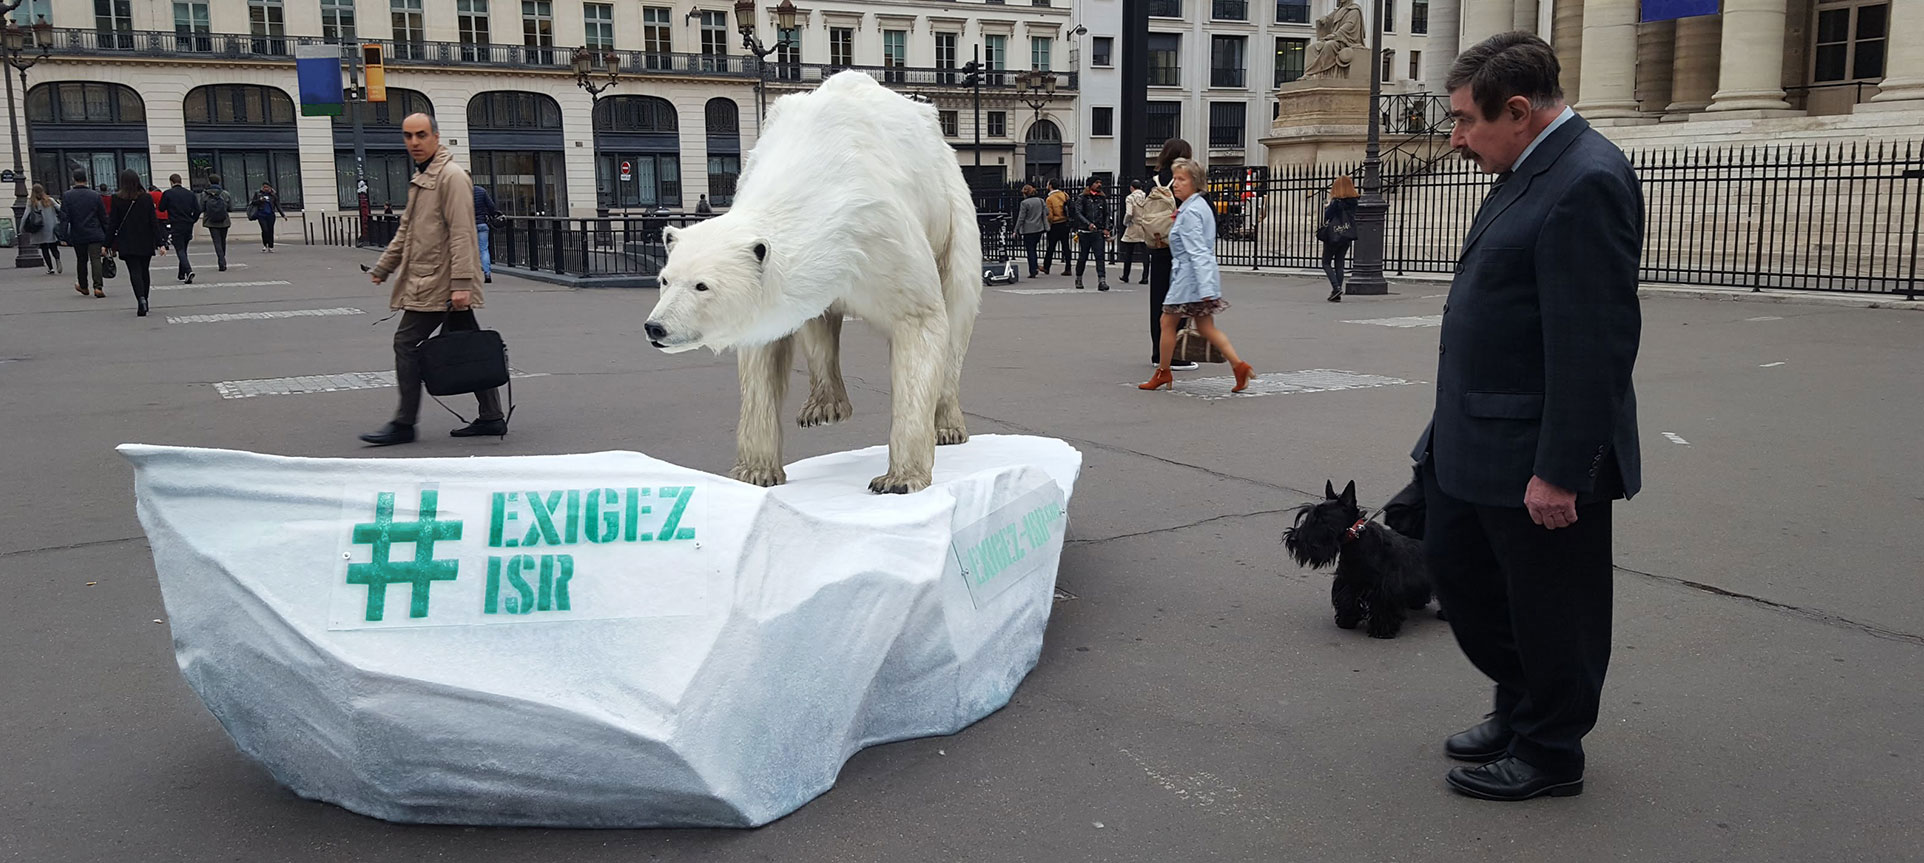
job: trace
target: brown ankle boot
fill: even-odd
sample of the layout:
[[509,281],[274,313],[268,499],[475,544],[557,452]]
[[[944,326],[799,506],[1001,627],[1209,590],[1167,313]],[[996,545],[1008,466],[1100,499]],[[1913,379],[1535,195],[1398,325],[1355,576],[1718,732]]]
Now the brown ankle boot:
[[1173,377],[1170,370],[1159,368],[1148,382],[1137,385],[1140,390],[1152,391],[1166,386],[1173,392]]

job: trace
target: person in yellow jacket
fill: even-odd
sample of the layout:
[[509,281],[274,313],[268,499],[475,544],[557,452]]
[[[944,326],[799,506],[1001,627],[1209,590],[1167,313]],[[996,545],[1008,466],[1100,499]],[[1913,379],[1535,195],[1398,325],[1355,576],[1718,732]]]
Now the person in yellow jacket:
[[1047,194],[1045,198],[1048,226],[1041,272],[1046,274],[1050,273],[1054,253],[1059,247],[1064,265],[1061,275],[1068,275],[1070,270],[1070,255],[1068,243],[1071,230],[1071,221],[1066,209],[1070,195],[1057,187],[1054,178],[1046,182]]

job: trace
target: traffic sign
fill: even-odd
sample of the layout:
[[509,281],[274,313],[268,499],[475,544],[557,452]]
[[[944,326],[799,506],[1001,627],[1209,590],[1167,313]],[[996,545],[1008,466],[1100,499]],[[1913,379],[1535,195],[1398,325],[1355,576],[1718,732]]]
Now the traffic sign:
[[631,163],[627,161],[623,161],[620,165],[620,179],[625,182],[632,180],[632,168]]

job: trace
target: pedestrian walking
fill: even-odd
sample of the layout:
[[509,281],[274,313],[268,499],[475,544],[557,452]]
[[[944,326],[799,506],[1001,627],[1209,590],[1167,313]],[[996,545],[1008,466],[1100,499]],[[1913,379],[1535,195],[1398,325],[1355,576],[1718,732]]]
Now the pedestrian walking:
[[1325,208],[1322,225],[1318,228],[1317,237],[1322,243],[1322,266],[1331,286],[1328,302],[1341,302],[1344,281],[1344,263],[1356,238],[1355,217],[1359,194],[1353,179],[1346,175],[1337,177],[1329,189],[1330,199]]
[[1122,271],[1121,281],[1126,284],[1130,282],[1131,265],[1140,259],[1142,266],[1141,285],[1149,282],[1149,268],[1143,230],[1138,220],[1138,208],[1147,197],[1140,180],[1131,180],[1130,185],[1131,191],[1125,200],[1124,227],[1119,243]]
[[104,252],[109,222],[106,198],[89,186],[86,172],[78,169],[72,173],[73,186],[61,195],[61,214],[67,225],[67,242],[75,251],[77,281],[75,290],[84,296],[88,293],[90,269],[92,296],[104,299]]
[[[432,116],[418,112],[403,119],[402,130],[407,151],[416,168],[396,233],[370,274],[375,285],[394,277],[389,306],[403,315],[393,341],[400,401],[392,420],[379,431],[359,436],[362,441],[379,446],[413,442],[423,388],[418,345],[443,327],[453,331],[480,329],[473,310],[482,306],[480,255],[473,211],[474,197],[469,173],[453,161],[452,153],[440,144],[438,125]],[[497,389],[475,393],[481,410],[475,422],[450,432],[454,437],[506,434],[506,423]]]
[[257,221],[261,227],[263,252],[272,253],[275,248],[275,233],[274,228],[276,219],[286,216],[275,189],[268,183],[264,181],[251,199],[248,208],[248,219]]
[[63,271],[60,253],[57,227],[61,216],[61,208],[58,202],[47,194],[44,185],[37,183],[32,186],[23,226],[25,241],[38,247],[49,276]]
[[1083,279],[1089,258],[1094,255],[1098,277],[1098,291],[1108,291],[1105,262],[1107,241],[1112,235],[1108,201],[1103,192],[1103,181],[1100,177],[1088,180],[1083,194],[1077,197],[1071,210],[1072,222],[1076,229],[1078,250],[1075,274],[1075,288],[1084,289]]
[[193,236],[195,225],[201,214],[198,196],[182,185],[182,178],[178,173],[170,176],[170,188],[160,194],[160,206],[167,216],[168,235],[178,260],[177,281],[192,284],[196,275],[188,257],[188,246]]
[[1030,279],[1038,276],[1038,247],[1048,228],[1046,205],[1035,186],[1026,183],[1022,188],[1023,199],[1019,207],[1016,228],[1021,238],[1027,256]]
[[1138,387],[1149,391],[1166,386],[1174,389],[1170,363],[1181,319],[1191,318],[1197,331],[1222,353],[1231,366],[1236,382],[1231,392],[1242,392],[1255,375],[1250,364],[1242,361],[1225,333],[1215,324],[1215,317],[1230,307],[1222,298],[1220,274],[1215,255],[1216,214],[1201,192],[1205,184],[1205,171],[1201,164],[1185,157],[1172,163],[1172,191],[1182,203],[1169,239],[1173,258],[1171,282],[1160,321],[1161,326],[1159,354],[1164,360],[1150,380]]
[[490,192],[484,187],[475,184],[473,188],[477,239],[484,283],[491,283],[491,228],[501,214]]
[[224,272],[228,269],[227,258],[227,242],[228,232],[232,224],[231,214],[234,204],[231,194],[223,188],[221,175],[216,173],[208,175],[208,184],[201,190],[199,204],[202,225],[207,229],[217,259],[218,271]]
[[1068,242],[1071,229],[1070,217],[1067,211],[1068,199],[1067,193],[1057,188],[1055,180],[1046,180],[1045,206],[1048,225],[1041,272],[1045,274],[1051,273],[1055,254],[1059,249],[1062,262],[1062,275],[1068,275],[1071,263]]
[[695,213],[704,215],[711,214],[714,212],[706,194],[700,194],[698,202],[695,208]]
[[119,190],[115,193],[106,243],[109,254],[116,256],[123,262],[137,305],[137,317],[148,315],[151,284],[150,266],[154,255],[166,253],[166,236],[151,191],[142,186],[138,172],[132,169],[124,169],[119,176]]
[[[1146,243],[1148,252],[1149,316],[1149,329],[1152,346],[1152,366],[1163,367],[1161,345],[1161,319],[1166,298],[1169,292],[1173,258],[1171,249],[1166,243],[1160,247]],[[1192,146],[1182,138],[1168,138],[1162,147],[1157,158],[1157,172],[1153,178],[1160,187],[1169,187],[1173,182],[1173,163],[1178,159],[1192,158]],[[1200,367],[1194,362],[1173,361],[1168,367],[1178,371],[1194,370]]]
[[1640,343],[1638,279],[1644,212],[1639,182],[1623,152],[1564,104],[1557,55],[1534,34],[1498,34],[1462,52],[1446,80],[1454,126],[1450,144],[1496,179],[1469,229],[1444,310],[1433,416],[1413,450],[1426,500],[1425,550],[1441,606],[1465,656],[1495,684],[1493,710],[1481,724],[1446,739],[1445,754],[1480,766],[1452,768],[1445,781],[1463,795],[1499,801],[1580,794],[1586,766],[1582,739],[1597,723],[1612,628],[1612,500],[1633,496],[1642,485],[1632,372]]

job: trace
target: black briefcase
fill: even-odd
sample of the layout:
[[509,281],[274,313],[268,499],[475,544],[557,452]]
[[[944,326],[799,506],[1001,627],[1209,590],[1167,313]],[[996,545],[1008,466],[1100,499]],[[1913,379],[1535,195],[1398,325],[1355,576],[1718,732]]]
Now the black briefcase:
[[488,330],[444,331],[420,344],[420,359],[423,382],[428,393],[435,396],[447,396],[474,393],[506,386],[510,381],[509,361],[504,341],[496,331]]

